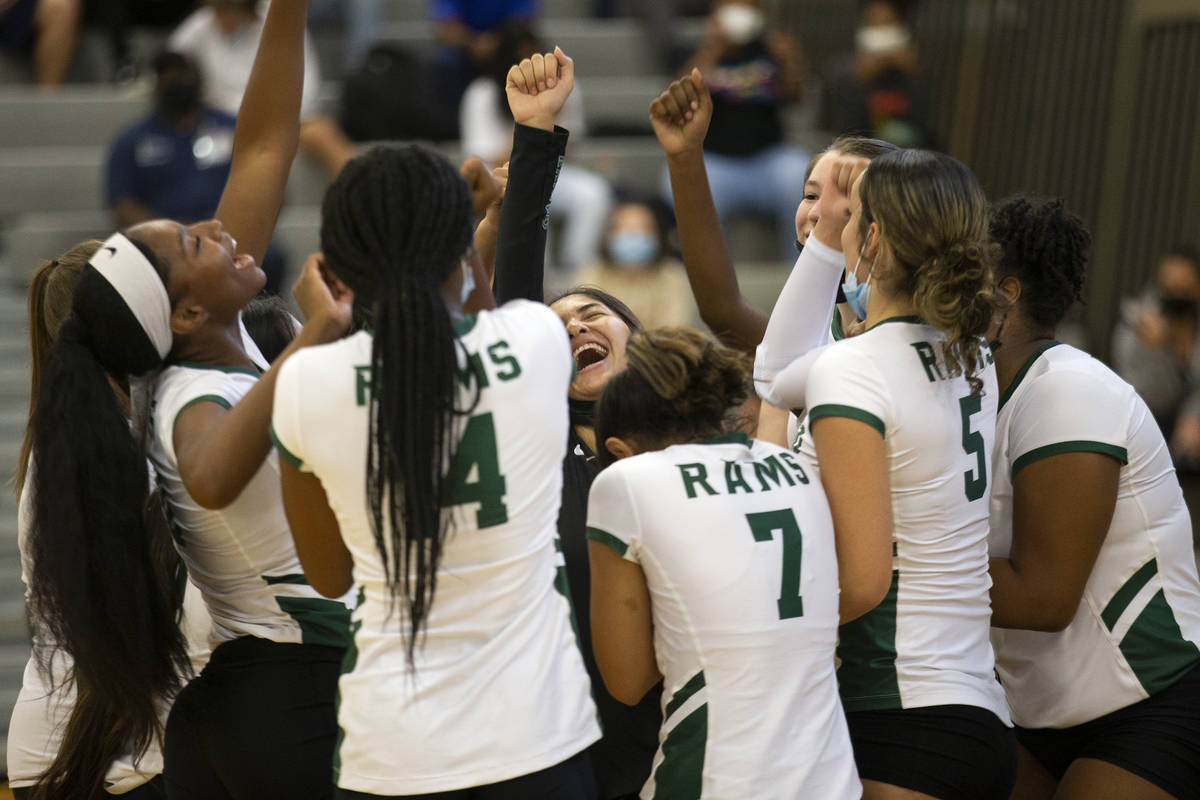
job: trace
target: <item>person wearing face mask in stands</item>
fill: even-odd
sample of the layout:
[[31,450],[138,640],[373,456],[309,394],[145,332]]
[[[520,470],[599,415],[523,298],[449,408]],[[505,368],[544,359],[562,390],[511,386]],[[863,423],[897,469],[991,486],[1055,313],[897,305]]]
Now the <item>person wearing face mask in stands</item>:
[[[705,38],[686,66],[686,72],[696,66],[704,75],[712,95],[713,114],[704,146],[705,163],[718,215],[723,222],[736,213],[748,211],[775,216],[781,257],[790,262],[794,257],[794,223],[796,208],[803,198],[809,154],[786,142],[782,113],[785,106],[799,98],[803,83],[803,65],[799,44],[792,35],[769,30],[759,0],[716,0],[707,22]],[[671,203],[670,178],[663,170],[662,195]]]
[[600,259],[581,270],[573,279],[580,285],[595,285],[625,300],[647,328],[696,324],[698,316],[684,267],[669,250],[660,217],[649,203],[631,199],[616,206],[609,219]]
[[932,125],[928,85],[920,75],[917,54],[905,23],[906,2],[902,0],[868,0],[860,5],[860,23],[855,35],[855,49],[836,66],[823,98],[820,127],[841,134],[865,135],[908,148],[936,148],[937,142]]
[[[203,103],[203,79],[195,63],[180,53],[165,50],[154,59],[153,68],[156,76],[152,113],[120,133],[110,149],[106,170],[106,204],[118,229],[156,218],[171,218],[187,223],[213,218],[230,171],[235,123],[234,116]],[[268,277],[267,292],[276,293],[286,269],[285,256],[278,247],[270,246],[261,266]]]

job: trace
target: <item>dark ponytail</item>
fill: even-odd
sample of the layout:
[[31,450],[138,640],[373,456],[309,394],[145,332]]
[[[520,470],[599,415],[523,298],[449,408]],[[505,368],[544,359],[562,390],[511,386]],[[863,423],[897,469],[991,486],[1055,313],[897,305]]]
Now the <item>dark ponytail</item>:
[[[45,356],[32,421],[34,515],[27,545],[32,566],[29,609],[33,627],[46,636],[35,638],[37,662],[53,683],[73,683],[78,697],[54,762],[40,780],[33,797],[81,800],[105,797],[103,779],[113,759],[130,747],[137,759],[161,733],[159,710],[174,695],[187,668],[186,648],[178,626],[179,594],[161,557],[163,529],[149,502],[149,478],[143,446],[136,440],[108,379],[142,375],[160,365],[160,356],[116,290],[94,268],[86,267],[76,289],[72,314],[61,326],[57,340]],[[55,649],[62,649],[74,661],[72,673],[58,682],[49,670]]]
[[442,283],[459,264],[472,239],[473,206],[467,185],[447,160],[424,147],[378,148],[349,162],[325,195],[322,212],[321,244],[330,269],[355,292],[356,302],[369,307],[373,335],[366,490],[372,530],[394,598],[400,594],[408,618],[407,649],[410,664],[433,602],[448,518],[441,511],[448,498],[456,451],[454,416],[472,410],[455,408],[460,386],[459,343],[441,292]]

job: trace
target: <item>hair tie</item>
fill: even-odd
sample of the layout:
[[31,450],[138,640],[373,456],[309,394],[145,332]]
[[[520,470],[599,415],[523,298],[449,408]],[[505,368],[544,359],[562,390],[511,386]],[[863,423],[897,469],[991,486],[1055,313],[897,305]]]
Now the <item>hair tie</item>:
[[109,237],[89,260],[89,264],[115,289],[137,320],[161,359],[165,359],[172,347],[173,337],[170,327],[170,301],[162,279],[152,264],[135,244],[122,234],[116,233]]

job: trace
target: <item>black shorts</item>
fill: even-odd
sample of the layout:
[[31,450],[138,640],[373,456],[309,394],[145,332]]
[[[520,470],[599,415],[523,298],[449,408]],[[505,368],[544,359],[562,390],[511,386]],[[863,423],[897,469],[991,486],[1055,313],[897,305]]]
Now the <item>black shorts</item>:
[[357,792],[339,788],[335,790],[335,800],[595,800],[596,792],[590,757],[585,750],[558,764],[537,772],[497,783],[466,789],[418,795],[384,796]]
[[344,649],[327,646],[279,643],[255,637],[244,637],[218,645],[205,669],[180,692],[168,717],[164,746],[164,776],[169,800],[327,800],[333,793],[332,763],[337,730],[335,699]]
[[1061,779],[1073,761],[1079,758],[1090,758],[1110,763],[1145,779],[1178,798],[1200,798],[1200,666],[1193,668],[1175,683],[1146,699],[1088,722],[1065,729],[1017,729],[1017,738],[1055,777]]
[[968,705],[945,705],[898,710],[860,711],[845,714],[860,778],[897,786],[947,800],[1007,800],[1015,783],[1017,745],[1012,729],[1004,725],[990,710]]

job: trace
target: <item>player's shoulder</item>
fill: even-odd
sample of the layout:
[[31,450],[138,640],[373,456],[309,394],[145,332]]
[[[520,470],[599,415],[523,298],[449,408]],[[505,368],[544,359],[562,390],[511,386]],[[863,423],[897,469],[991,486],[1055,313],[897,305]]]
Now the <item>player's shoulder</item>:
[[1016,406],[1035,403],[1063,411],[1073,408],[1075,412],[1127,398],[1134,390],[1110,368],[1086,352],[1065,344],[1055,344],[1032,357],[1023,367],[1006,393]]

